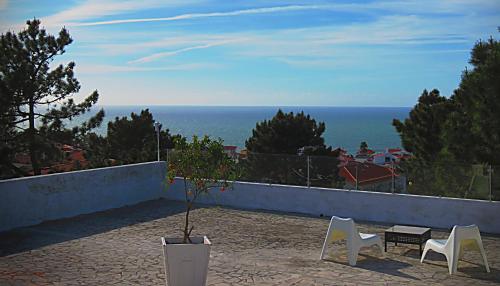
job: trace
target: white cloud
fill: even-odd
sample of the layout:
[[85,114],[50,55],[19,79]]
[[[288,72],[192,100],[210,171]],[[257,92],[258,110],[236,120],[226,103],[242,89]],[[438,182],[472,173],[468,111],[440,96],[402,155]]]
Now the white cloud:
[[[294,5],[254,8],[244,9],[232,11],[201,13],[190,13],[167,17],[149,18],[123,19],[103,21],[87,22],[78,22],[86,18],[85,15],[79,18],[75,17],[74,13],[66,13],[73,18],[73,22],[67,24],[74,26],[91,26],[133,23],[175,21],[201,18],[220,17],[228,17],[246,15],[300,11],[315,10],[325,10],[364,13],[385,11],[391,13],[401,13],[405,14],[420,13],[430,14],[441,13],[468,13],[473,10],[494,11],[500,9],[499,1],[478,0],[473,1],[467,0],[433,1],[421,1],[415,0],[413,1],[376,1],[360,4],[356,3],[350,4],[331,4],[309,5]],[[141,2],[125,2],[123,3],[115,3],[114,9],[107,9],[108,12],[115,11],[117,15],[121,12],[119,8],[134,9],[138,6],[145,5]],[[85,7],[84,11],[89,10],[96,10],[95,7]],[[106,16],[105,12],[97,16]]]
[[170,51],[156,53],[134,60],[127,62],[130,63],[144,63],[154,61],[161,58],[168,57],[194,50],[205,49],[217,46],[228,44],[232,42],[236,42],[236,40],[231,40],[233,41],[220,41],[201,45],[186,47],[181,49]]
[[189,64],[183,64],[167,66],[159,67],[141,67],[133,66],[115,65],[93,64],[89,64],[77,65],[75,68],[75,72],[83,74],[103,74],[114,73],[127,72],[125,73],[134,72],[147,72],[170,71],[186,71],[208,69],[213,69],[222,67],[218,64],[208,63],[191,63]]
[[141,34],[136,36],[147,39],[150,38],[161,38],[157,40],[133,41],[129,43],[117,43],[118,41],[110,40],[109,43],[98,44],[97,47],[108,54],[116,55],[123,54],[130,54],[149,49],[161,48],[181,49],[184,47],[195,46],[200,46],[216,42],[242,41],[246,39],[239,39],[237,35],[223,34],[185,34],[187,33],[177,34],[168,32],[160,34],[157,32],[154,34]]
[[[464,24],[455,20],[457,18],[432,18],[414,15],[410,16],[390,15],[392,16],[383,16],[371,22],[349,23],[342,25],[337,25],[299,29],[270,31],[265,33],[243,34],[249,39],[234,52],[241,56],[268,57],[289,63],[301,63],[296,57],[305,57],[307,61],[316,65],[324,65],[319,62],[314,63],[319,58],[344,57],[357,53],[376,55],[384,53],[391,54],[397,51],[403,51],[407,45],[409,51],[418,52],[424,46],[433,46],[437,50],[442,50],[436,45],[463,44],[472,43],[477,40],[478,35],[477,31],[483,30],[489,24],[478,22]],[[458,50],[447,46],[444,50],[451,52]],[[491,18],[487,22],[495,21]],[[290,58],[285,61],[285,57]]]
[[382,1],[378,2],[381,8],[386,8],[395,11],[407,11],[413,13],[422,13],[426,14],[441,13],[470,13],[473,11],[499,11],[500,7],[500,1],[482,0],[444,0],[440,1],[428,0],[427,1],[421,0],[413,0],[411,1]]
[[55,26],[59,27],[65,25],[70,25],[70,23],[106,16],[116,15],[132,11],[144,10],[168,6],[172,6],[185,5],[194,2],[189,0],[184,1],[180,0],[169,1],[157,0],[143,0],[139,1],[135,0],[128,0],[122,1],[116,0],[110,1],[88,0],[81,4],[47,17],[43,17],[42,20],[45,25],[50,27]]
[[192,19],[201,18],[218,17],[237,16],[242,15],[261,14],[292,11],[311,10],[324,9],[330,7],[329,5],[291,5],[289,6],[283,6],[260,8],[256,8],[224,12],[198,13],[184,14],[170,17],[152,18],[131,19],[127,19],[104,21],[93,22],[85,23],[73,23],[70,25],[79,26],[87,26],[106,25],[115,24],[132,23],[149,22],[170,21],[174,21]]
[[[463,44],[472,43],[478,39],[478,31],[484,31],[487,26],[494,22],[494,18],[486,16],[480,20],[472,22],[467,21],[463,22],[457,21],[457,17],[433,17],[413,15],[406,16],[400,15],[381,16],[370,22],[358,22],[310,28],[257,31],[250,31],[210,34],[174,34],[170,31],[164,33],[160,32],[142,37],[147,40],[136,41],[120,44],[110,39],[108,44],[103,44],[99,46],[108,54],[128,54],[136,56],[129,63],[145,63],[191,51],[209,48],[228,44],[224,51],[226,56],[236,60],[240,58],[259,57],[281,62],[294,66],[305,67],[331,68],[353,64],[357,66],[361,63],[357,58],[362,57],[368,58],[385,57],[407,51],[409,55],[424,51],[430,53],[454,53],[468,51],[463,49]],[[424,46],[434,46],[434,49],[420,48]],[[462,45],[459,49],[449,45]],[[441,49],[436,45],[446,45]],[[148,36],[155,40],[147,41]],[[158,52],[159,48],[166,50]]]

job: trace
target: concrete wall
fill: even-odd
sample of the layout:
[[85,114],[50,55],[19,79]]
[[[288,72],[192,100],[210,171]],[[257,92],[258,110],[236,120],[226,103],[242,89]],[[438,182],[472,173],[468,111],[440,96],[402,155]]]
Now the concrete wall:
[[[377,222],[427,226],[437,228],[450,228],[457,224],[461,225],[476,224],[484,232],[500,234],[500,202],[492,202],[486,201],[397,194],[379,193],[360,191],[338,190],[277,185],[241,182],[236,182],[233,190],[228,190],[222,193],[214,190],[211,196],[200,197],[199,203],[214,204],[249,209],[259,209],[292,212],[315,215],[351,217],[356,220],[360,220]],[[184,200],[182,179],[177,179],[173,186],[166,191],[166,198],[176,200]]]
[[[456,224],[477,224],[483,232],[500,234],[500,202],[395,194],[276,185],[242,182],[236,182],[232,190],[222,192],[214,190],[210,196],[201,197],[199,203],[216,204],[240,208],[282,211],[315,215],[351,217],[357,220],[428,226],[438,228],[450,228]],[[146,163],[57,174],[0,181],[0,231],[37,224],[44,221],[63,218],[115,208],[164,197],[168,199],[184,200],[182,179],[178,179],[166,191],[163,184],[166,171],[165,161]]]
[[166,193],[163,184],[166,172],[166,162],[150,162],[145,163],[56,174],[6,180],[0,181],[0,231],[8,230],[13,228],[37,224],[43,221],[75,216],[76,215],[90,213],[133,204],[162,197]]

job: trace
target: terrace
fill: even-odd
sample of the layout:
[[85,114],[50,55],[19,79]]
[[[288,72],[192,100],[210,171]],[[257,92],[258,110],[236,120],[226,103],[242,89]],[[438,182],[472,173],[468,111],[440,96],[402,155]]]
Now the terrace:
[[[443,256],[430,252],[425,263],[420,264],[418,246],[390,246],[384,260],[375,247],[362,250],[356,267],[348,266],[345,248],[341,246],[330,252],[327,260],[318,260],[331,213],[345,215],[347,211],[357,220],[360,231],[381,234],[393,223],[413,222],[433,227],[432,238],[446,238],[449,234],[449,227],[435,227],[445,223],[454,224],[454,212],[441,220],[417,212],[415,216],[403,216],[406,200],[426,212],[425,205],[432,205],[436,212],[442,211],[444,204],[459,204],[463,212],[472,211],[472,217],[483,230],[489,226],[488,232],[498,231],[498,223],[491,218],[499,209],[499,203],[393,194],[383,194],[355,191],[331,190],[246,183],[237,185],[234,190],[222,193],[216,199],[222,206],[208,205],[210,198],[191,213],[196,226],[194,233],[209,236],[213,243],[208,274],[208,285],[422,285],[426,284],[461,285],[497,285],[500,280],[500,236],[482,233],[484,245],[492,273],[485,272],[478,253],[468,251],[459,265],[458,273],[450,276]],[[165,285],[160,236],[178,236],[184,217],[184,204],[175,200],[179,193],[176,187],[166,192],[159,183],[164,175],[164,166],[161,162],[134,165],[5,181],[0,183],[0,225],[4,231],[0,235],[0,285]],[[381,212],[381,200],[402,207],[391,209],[389,214]],[[348,210],[351,203],[365,197],[362,208]],[[283,192],[288,192],[296,201],[292,203]],[[469,223],[463,215],[460,219],[465,223]],[[25,206],[37,203],[37,208]]]
[[[357,267],[348,266],[345,250],[341,247],[325,261],[318,260],[325,232],[328,227],[328,219],[287,213],[252,211],[207,206],[196,209],[193,213],[197,234],[207,234],[213,243],[209,268],[208,285],[342,285],[350,284],[365,285],[403,284],[408,285],[438,284],[453,285],[461,284],[476,285],[492,285],[500,282],[500,237],[483,236],[483,242],[489,258],[491,273],[486,273],[480,262],[480,257],[474,252],[468,252],[459,265],[459,272],[451,277],[448,273],[445,258],[432,252],[427,262],[420,264],[418,250],[415,246],[401,246],[389,248],[385,259],[381,259],[376,248],[369,248],[360,255]],[[1,234],[0,285],[163,285],[165,281],[160,241],[159,236],[178,233],[183,220],[183,204],[162,199],[128,207],[44,223],[36,226],[19,229]],[[361,223],[359,227],[362,231],[382,234],[387,225]],[[448,233],[444,231],[433,231],[433,237],[447,237]]]

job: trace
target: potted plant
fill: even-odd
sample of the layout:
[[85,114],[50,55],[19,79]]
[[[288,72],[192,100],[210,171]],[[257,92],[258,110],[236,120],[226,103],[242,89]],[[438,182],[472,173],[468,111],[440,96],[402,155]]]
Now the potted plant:
[[189,219],[190,212],[193,208],[196,201],[200,196],[209,194],[212,189],[218,189],[223,192],[231,186],[231,182],[236,179],[236,162],[226,154],[221,139],[213,140],[206,136],[200,139],[194,135],[191,143],[181,139],[175,140],[175,149],[168,163],[167,178],[170,185],[174,183],[176,177],[182,177],[185,197],[186,210],[182,237],[174,238],[162,237],[167,284],[171,286],[182,285],[205,285],[207,274],[211,243],[207,236],[191,236],[194,226]]

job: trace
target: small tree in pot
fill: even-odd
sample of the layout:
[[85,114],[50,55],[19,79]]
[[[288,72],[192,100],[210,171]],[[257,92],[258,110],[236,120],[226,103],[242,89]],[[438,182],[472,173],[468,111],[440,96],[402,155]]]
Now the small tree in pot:
[[[195,202],[200,196],[208,194],[213,189],[219,189],[223,193],[237,177],[236,162],[225,153],[221,139],[213,140],[206,136],[200,139],[194,135],[191,143],[183,139],[176,140],[175,149],[168,163],[168,173],[167,177],[169,184],[173,184],[175,177],[182,177],[185,197],[186,209],[182,240],[178,239],[168,239],[162,238],[164,249],[168,285],[177,285],[177,282],[185,281],[192,278],[193,283],[187,283],[194,285],[205,285],[210,248],[211,244],[207,237],[191,237],[194,226],[189,219],[190,212],[193,208]],[[198,273],[193,273],[193,269],[198,269]],[[186,269],[179,269],[184,265]],[[178,259],[183,261],[176,261]]]

